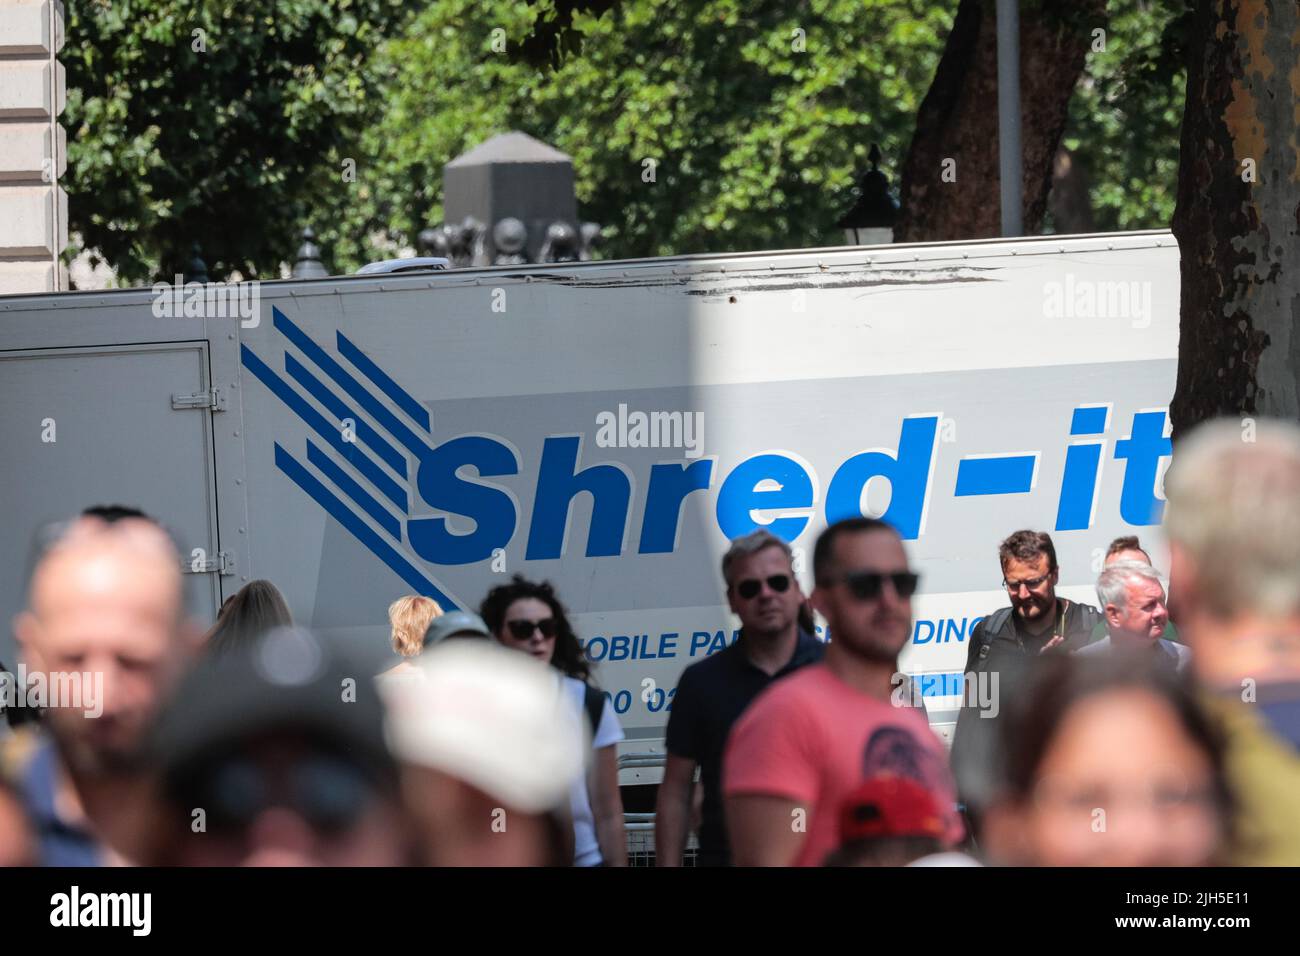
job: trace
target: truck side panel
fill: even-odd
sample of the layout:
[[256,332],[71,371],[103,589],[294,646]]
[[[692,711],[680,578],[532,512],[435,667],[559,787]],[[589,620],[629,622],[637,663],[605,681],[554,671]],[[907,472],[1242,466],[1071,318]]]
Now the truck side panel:
[[[658,746],[681,670],[735,638],[717,567],[730,537],[764,524],[791,541],[802,586],[811,587],[811,545],[829,519],[864,511],[884,515],[902,530],[923,580],[903,669],[920,677],[935,728],[945,733],[954,717],[966,639],[978,617],[1006,604],[995,556],[996,542],[1020,526],[1049,529],[1057,543],[1064,595],[1090,602],[1101,549],[1118,534],[1138,533],[1162,561],[1160,480],[1169,460],[1167,414],[1177,357],[1178,257],[1172,237],[1160,234],[831,250],[452,272],[435,276],[264,283],[257,322],[153,318],[147,293],[56,297],[58,309],[20,298],[0,303],[0,349],[83,345],[89,340],[136,341],[198,335],[210,345],[214,384],[230,386],[230,408],[212,414],[220,545],[237,556],[236,573],[219,578],[225,595],[253,576],[275,580],[301,621],[386,653],[386,605],[405,592],[427,593],[448,605],[476,607],[486,590],[516,572],[553,581],[566,601],[628,734],[630,750]],[[121,455],[161,455],[155,446],[129,438]],[[6,488],[6,507],[22,506],[22,487]]]

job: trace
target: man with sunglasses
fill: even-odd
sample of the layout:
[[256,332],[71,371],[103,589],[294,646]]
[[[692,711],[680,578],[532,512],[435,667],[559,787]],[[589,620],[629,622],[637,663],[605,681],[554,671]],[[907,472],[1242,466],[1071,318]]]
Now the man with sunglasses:
[[1020,529],[999,544],[998,556],[1010,605],[980,620],[972,629],[968,640],[963,699],[950,760],[970,819],[976,819],[980,809],[994,796],[1000,774],[1000,722],[1007,705],[1023,698],[1037,662],[1047,656],[1074,652],[1092,642],[1094,628],[1102,619],[1099,610],[1055,595],[1059,572],[1054,545],[1048,533]]
[[893,704],[899,653],[912,635],[911,598],[919,585],[896,529],[882,520],[862,517],[834,523],[819,538],[814,551],[815,588],[810,600],[831,626],[824,661],[783,680],[759,696],[735,724],[726,749],[723,784],[727,825],[736,863],[743,865],[821,865],[838,843],[839,812],[846,799],[867,779],[886,774],[905,775],[933,795],[940,809],[944,845],[953,845],[964,835],[943,745],[919,710]]
[[278,628],[220,655],[208,655],[185,677],[159,722],[151,744],[162,775],[153,838],[143,857],[149,864],[172,866],[402,866],[414,861],[414,834],[400,804],[397,766],[389,755],[384,736],[384,712],[377,687],[365,678],[369,668],[340,645],[301,628]]
[[666,734],[667,762],[658,793],[655,840],[658,866],[680,866],[688,830],[694,774],[698,764],[703,788],[699,865],[727,865],[730,861],[721,794],[722,759],[728,733],[745,708],[774,681],[822,658],[824,645],[798,623],[805,600],[792,568],[792,553],[789,544],[762,528],[735,540],[721,562],[730,609],[741,619],[741,636],[734,644],[687,668],[680,679]]

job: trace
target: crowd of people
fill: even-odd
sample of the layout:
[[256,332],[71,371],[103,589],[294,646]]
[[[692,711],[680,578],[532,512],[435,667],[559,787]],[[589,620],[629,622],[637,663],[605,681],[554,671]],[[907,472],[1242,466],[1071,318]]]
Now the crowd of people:
[[[1133,536],[1111,542],[1096,584],[1096,608],[1056,593],[1061,572],[1049,533],[1014,531],[995,550],[1009,605],[981,619],[968,636],[965,681],[951,751],[929,725],[923,692],[899,670],[921,581],[895,528],[864,516],[831,524],[814,544],[811,592],[802,592],[789,543],[761,529],[731,542],[720,567],[727,603],[741,623],[738,639],[683,671],[668,722],[654,833],[657,864],[681,865],[691,832],[697,834],[699,865],[1300,865],[1300,479],[1300,427],[1275,422],[1245,442],[1236,426],[1219,422],[1182,439],[1166,481],[1168,578]],[[57,675],[84,674],[100,700],[49,698],[43,707],[9,705],[0,754],[0,863],[8,865],[472,865],[623,866],[628,860],[616,754],[625,734],[554,588],[517,575],[489,590],[474,614],[409,594],[388,608],[393,661],[297,625],[285,600],[270,581],[252,581],[228,600],[206,634],[186,614],[178,553],[166,530],[141,510],[98,505],[38,536],[24,611],[13,622],[25,680],[57,685]],[[814,611],[830,639],[815,636]]]

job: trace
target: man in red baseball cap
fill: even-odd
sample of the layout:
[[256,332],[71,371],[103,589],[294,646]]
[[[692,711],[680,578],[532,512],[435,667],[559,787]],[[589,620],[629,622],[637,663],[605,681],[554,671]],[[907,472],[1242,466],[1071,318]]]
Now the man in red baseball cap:
[[913,779],[897,775],[883,775],[869,778],[847,796],[841,808],[839,826],[840,846],[825,859],[826,866],[903,866],[921,858],[941,853],[950,846],[945,838],[946,822],[932,793]]

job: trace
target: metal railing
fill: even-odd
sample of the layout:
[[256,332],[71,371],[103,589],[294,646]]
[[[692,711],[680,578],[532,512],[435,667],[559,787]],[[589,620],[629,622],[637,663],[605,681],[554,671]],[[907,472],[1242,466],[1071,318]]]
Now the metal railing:
[[[651,867],[655,865],[656,858],[654,838],[655,816],[654,812],[635,812],[624,814],[629,866]],[[654,769],[665,766],[666,754],[648,753],[630,753],[619,756],[617,763],[618,770],[631,769]],[[692,831],[688,836],[682,863],[687,866],[697,866],[699,846],[697,837]]]

